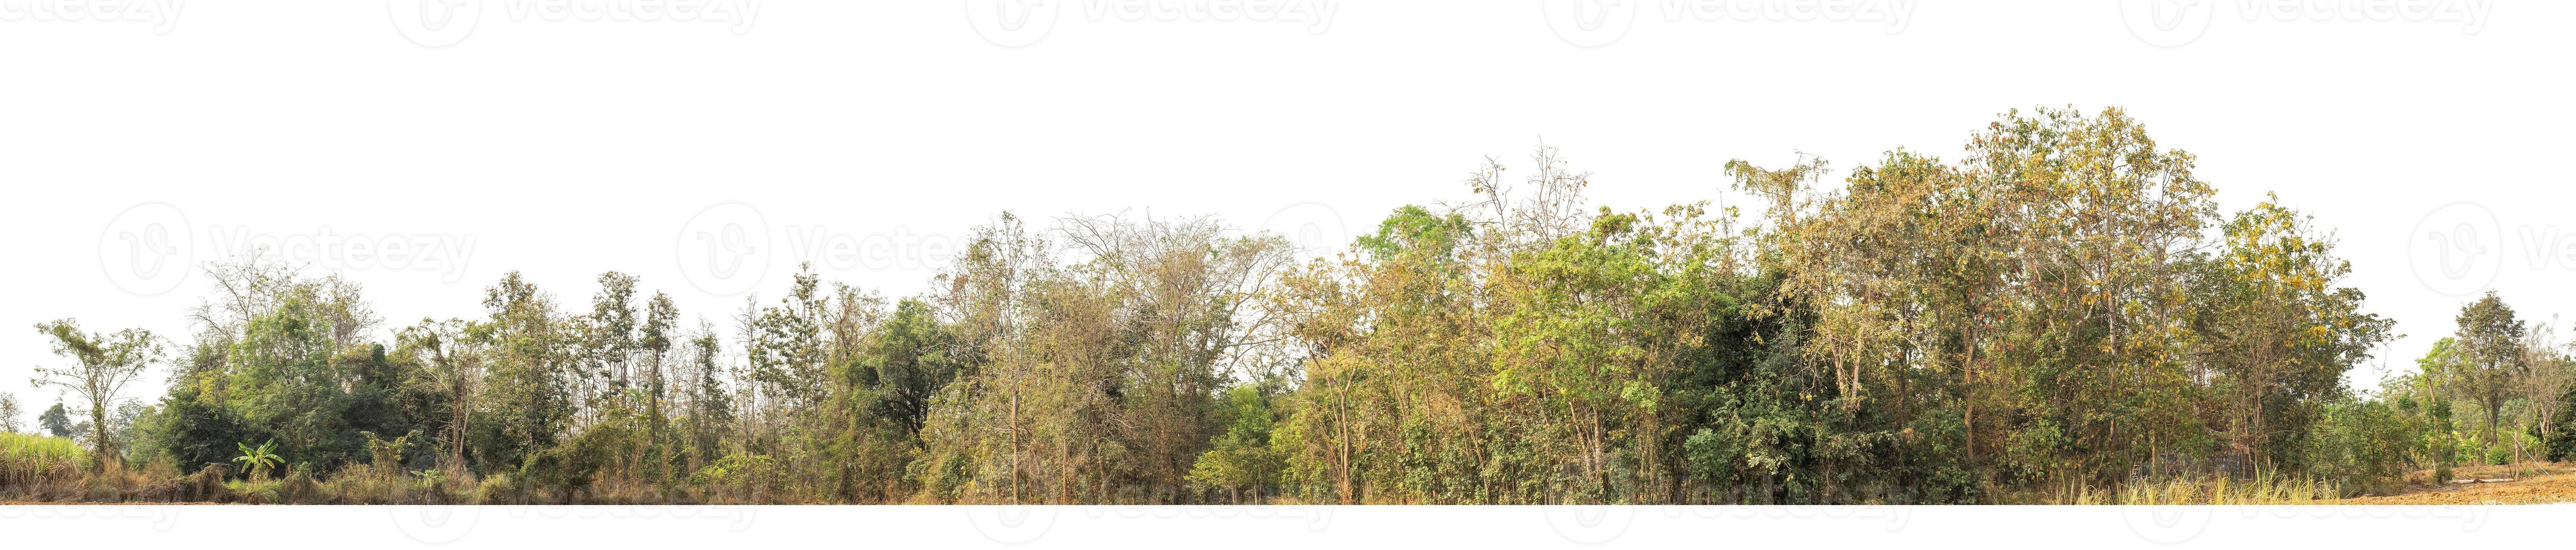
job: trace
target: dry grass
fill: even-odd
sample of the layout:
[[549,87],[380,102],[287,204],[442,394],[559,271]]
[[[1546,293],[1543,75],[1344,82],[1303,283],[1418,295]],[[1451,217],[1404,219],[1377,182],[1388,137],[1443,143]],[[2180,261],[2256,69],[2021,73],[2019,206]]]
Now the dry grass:
[[2340,497],[2340,490],[2332,484],[2311,479],[2286,477],[2262,471],[2251,480],[2235,480],[2227,477],[2179,478],[2160,483],[2134,483],[2120,489],[2110,503],[2124,505],[2170,505],[2193,504],[2224,505],[2312,504]]
[[2035,503],[2055,505],[2243,505],[2314,504],[2336,499],[2341,489],[2330,483],[2263,472],[2250,479],[2240,479],[2223,476],[2191,476],[2160,480],[2136,480],[2115,488],[2086,486],[2062,488],[2040,499]]
[[[101,502],[356,504],[456,504],[511,503],[536,499],[505,476],[482,478],[458,470],[428,474],[357,464],[322,476],[305,468],[290,468],[283,476],[241,479],[219,464],[186,474],[164,460],[131,467],[110,460],[101,470],[89,470],[87,453],[66,438],[0,432],[0,503]],[[2076,487],[2025,494],[2007,501],[2046,504],[2199,505],[2351,504],[2356,505],[2460,505],[2576,502],[2576,464],[2535,463],[2514,465],[2461,467],[2452,476],[2458,480],[2511,480],[2473,483],[2438,483],[2431,471],[2414,472],[2396,494],[2339,498],[2340,489],[2329,483],[2262,473],[2248,479],[2213,476],[2134,482],[2116,488]],[[777,502],[781,495],[741,494],[730,487],[672,491],[653,485],[610,477],[577,494],[576,501],[588,503],[686,503]]]
[[2134,482],[2116,489],[2080,488],[2060,490],[2036,502],[2047,504],[2188,505],[2278,505],[2283,504],[2354,505],[2491,505],[2576,503],[2576,463],[2525,463],[2521,464],[2469,466],[2458,468],[2449,480],[2434,480],[2432,470],[2415,471],[2391,494],[2366,494],[2342,498],[2341,488],[2329,483],[2264,474],[2248,479],[2202,477]]

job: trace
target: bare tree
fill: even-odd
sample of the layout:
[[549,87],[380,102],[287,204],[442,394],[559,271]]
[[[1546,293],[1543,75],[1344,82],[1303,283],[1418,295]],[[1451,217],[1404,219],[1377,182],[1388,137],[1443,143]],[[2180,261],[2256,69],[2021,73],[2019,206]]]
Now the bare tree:
[[[2543,434],[2555,433],[2557,424],[2571,420],[2559,417],[2558,399],[2572,386],[2576,386],[2576,370],[2571,370],[2567,356],[2563,355],[2554,337],[2554,317],[2552,322],[2535,324],[2528,332],[2521,350],[2522,362],[2527,366],[2516,387],[2527,405],[2522,408],[2524,424]],[[2514,438],[2517,462],[2532,461],[2531,450],[2524,447],[2522,438]]]
[[0,433],[14,433],[21,430],[23,425],[19,422],[23,412],[14,394],[0,391]]

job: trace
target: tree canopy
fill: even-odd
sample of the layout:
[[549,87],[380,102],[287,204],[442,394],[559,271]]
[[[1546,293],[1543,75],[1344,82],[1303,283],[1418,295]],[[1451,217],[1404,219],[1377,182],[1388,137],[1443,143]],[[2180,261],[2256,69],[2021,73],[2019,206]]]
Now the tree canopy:
[[[1459,200],[1398,208],[1332,258],[1302,260],[1282,236],[1241,233],[1212,218],[1073,216],[1037,223],[1006,213],[980,229],[924,295],[891,298],[798,272],[783,293],[694,320],[637,276],[607,271],[584,302],[509,272],[486,288],[480,310],[389,324],[370,309],[357,282],[246,259],[208,267],[216,286],[172,359],[148,332],[86,333],[68,319],[38,326],[65,361],[37,380],[82,397],[95,455],[213,475],[410,476],[418,487],[473,487],[480,502],[669,501],[908,503],[1975,503],[2048,501],[2049,495],[2170,476],[2275,473],[2333,480],[2355,489],[2508,449],[2517,457],[2568,454],[2576,391],[2566,358],[2492,293],[2462,310],[2456,331],[2408,374],[2373,388],[2350,387],[2346,375],[2392,337],[2393,322],[2369,312],[2331,231],[2273,197],[2243,211],[2221,211],[2189,152],[2160,146],[2141,123],[2119,109],[2007,111],[1950,159],[1898,148],[1830,183],[1823,158],[1767,168],[1737,159],[1715,167],[1758,213],[1713,200],[1628,211],[1590,203],[1591,176],[1541,147],[1521,178],[1491,158],[1469,173]],[[109,416],[137,371],[166,359],[174,371],[169,388],[121,423]],[[2453,438],[2452,400],[2477,408],[2481,439]],[[65,436],[70,419],[57,404],[41,424]]]

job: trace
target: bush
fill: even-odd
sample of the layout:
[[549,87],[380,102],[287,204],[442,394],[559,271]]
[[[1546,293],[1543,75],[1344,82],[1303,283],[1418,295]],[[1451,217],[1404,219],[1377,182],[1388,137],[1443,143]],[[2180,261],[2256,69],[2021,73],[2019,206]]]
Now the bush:
[[230,495],[241,502],[256,504],[274,504],[283,503],[284,482],[280,480],[256,481],[226,481],[225,486]]
[[226,480],[230,473],[229,467],[221,464],[208,464],[196,473],[182,480],[179,498],[190,501],[220,501],[228,494]]
[[760,496],[783,490],[787,478],[785,469],[778,461],[767,455],[732,454],[705,466],[690,476],[689,480],[694,484],[705,486],[724,492],[738,492],[737,498],[757,502]]
[[2325,407],[2323,418],[2313,425],[2304,470],[2326,478],[2331,484],[2354,491],[2378,493],[2404,483],[2407,475],[2416,468],[2412,459],[2427,440],[2429,426],[2418,417],[2380,400],[2330,404]]
[[545,449],[529,456],[523,464],[516,477],[521,484],[518,489],[527,492],[549,491],[554,493],[558,504],[572,504],[577,493],[587,490],[601,470],[609,464],[614,444],[627,438],[627,433],[622,424],[612,422],[595,425],[561,445]]

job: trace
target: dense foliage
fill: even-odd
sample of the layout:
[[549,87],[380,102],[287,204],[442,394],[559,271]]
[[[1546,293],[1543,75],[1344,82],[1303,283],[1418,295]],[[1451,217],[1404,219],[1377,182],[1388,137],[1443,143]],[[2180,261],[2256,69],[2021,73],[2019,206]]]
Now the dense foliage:
[[[1543,148],[1518,182],[1489,159],[1460,203],[1399,208],[1334,259],[1304,262],[1277,236],[1237,234],[1211,219],[1069,218],[1039,230],[1008,214],[980,231],[927,295],[893,300],[802,274],[775,300],[751,299],[725,322],[686,322],[670,298],[612,271],[582,305],[509,274],[489,287],[478,315],[387,326],[351,281],[247,261],[210,267],[220,289],[197,313],[166,393],[126,416],[91,398],[83,433],[96,455],[253,488],[251,501],[285,500],[315,479],[374,480],[367,487],[478,502],[627,501],[1149,503],[1944,503],[2053,501],[2051,495],[2185,476],[2295,476],[2358,491],[2464,461],[2569,456],[2576,393],[2566,361],[2492,295],[2464,309],[2457,335],[2376,393],[2346,386],[2346,373],[2391,337],[2392,322],[2367,312],[2329,233],[2272,199],[2242,212],[2219,212],[2189,153],[2159,147],[2122,111],[2005,113],[1951,161],[1899,149],[1827,186],[1822,159],[1774,168],[1727,162],[1734,189],[1759,199],[1760,216],[1704,202],[1629,213],[1587,204],[1588,178]],[[160,353],[139,331],[91,335],[62,320],[41,327],[79,368],[47,373],[68,388]]]

